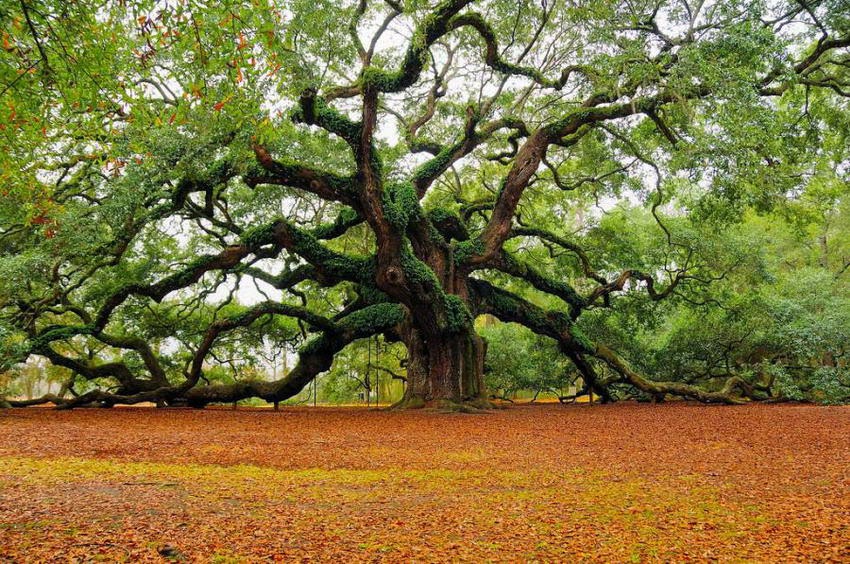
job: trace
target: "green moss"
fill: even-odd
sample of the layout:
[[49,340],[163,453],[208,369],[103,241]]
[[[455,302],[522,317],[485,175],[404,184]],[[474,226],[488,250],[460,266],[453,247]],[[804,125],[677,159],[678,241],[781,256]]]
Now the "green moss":
[[567,315],[558,311],[551,311],[548,315],[549,321],[556,331],[561,332],[570,330],[573,323],[571,318]]
[[351,257],[329,251],[329,250],[322,248],[322,253],[321,260],[317,261],[323,269],[327,270],[331,275],[343,279],[355,281],[364,285],[369,285],[374,284],[376,267],[375,259],[372,257]]
[[29,349],[36,352],[42,350],[54,341],[62,341],[67,340],[79,335],[92,335],[97,331],[93,325],[82,325],[66,326],[54,325],[46,328],[35,338],[30,341],[29,345]]
[[387,329],[396,325],[404,320],[406,312],[405,308],[399,304],[393,303],[383,303],[370,306],[354,312],[342,319],[340,325],[345,328],[354,331],[359,335],[371,334],[377,331]]
[[349,208],[344,208],[340,213],[336,219],[336,223],[346,223],[351,222],[356,220],[360,217],[358,213],[353,209]]
[[327,248],[311,233],[286,223],[286,227],[292,242],[290,250],[303,257],[309,262],[327,271],[330,275],[344,279],[369,284],[373,283],[375,268],[374,259],[370,257],[350,256],[335,252]]
[[351,196],[356,195],[355,181],[352,177],[340,176],[326,172],[321,173],[326,181],[333,190],[341,194],[347,194]]
[[580,108],[570,113],[563,118],[552,123],[544,128],[544,130],[549,137],[557,137],[566,126],[575,123],[583,123],[588,121],[591,115],[590,109],[585,108]]
[[184,172],[172,195],[172,205],[182,206],[190,193],[211,191],[223,184],[236,175],[237,171],[231,158],[227,156],[216,160],[202,169],[190,168]]
[[217,184],[225,181],[235,174],[235,170],[234,165],[229,156],[221,159],[216,160],[208,170],[206,179],[211,183],[215,183]]
[[570,333],[577,344],[586,352],[591,353],[595,351],[596,349],[595,345],[578,326],[573,324],[570,328]]
[[427,65],[428,59],[427,54],[426,35],[420,31],[416,31],[413,36],[410,47],[405,54],[405,58],[399,71],[388,71],[374,67],[367,67],[361,74],[358,80],[359,84],[365,89],[371,89],[381,92],[398,92],[412,85],[423,68]]
[[[580,127],[615,117],[621,108],[615,105],[602,107],[598,106],[590,108],[580,108],[573,111],[568,114],[563,118],[548,125],[543,130],[547,136],[554,138],[565,135],[565,129],[574,132],[578,132]],[[654,102],[650,99],[646,98],[640,98],[632,102],[633,113],[640,113],[652,110]]]
[[196,257],[189,261],[182,269],[158,282],[155,286],[155,290],[159,292],[170,289],[178,289],[189,285],[197,281],[202,275],[204,270],[209,263],[218,260],[219,256],[204,254]]
[[471,313],[462,299],[455,295],[449,294],[443,295],[446,320],[445,318],[444,329],[451,332],[459,332],[471,326],[473,319]]
[[515,306],[518,313],[528,327],[539,333],[540,332],[552,335],[556,333],[551,327],[549,323],[550,319],[544,310],[534,307],[530,307],[526,306],[519,301]]
[[277,222],[271,222],[271,223],[250,228],[246,230],[241,234],[240,239],[243,244],[252,249],[256,249],[266,244],[268,244],[274,241],[274,234],[277,226]]
[[218,259],[218,255],[212,255],[207,254],[203,255],[200,255],[194,258],[187,262],[184,268],[186,270],[195,270],[206,266],[210,262]]
[[428,63],[428,47],[446,32],[449,19],[467,3],[457,0],[448,0],[437,5],[428,15],[421,19],[413,34],[408,48],[405,54],[400,70],[391,72],[371,67],[364,69],[359,80],[363,87],[374,89],[381,92],[398,92],[410,86],[414,83]]
[[300,356],[310,356],[318,353],[323,349],[327,347],[329,343],[327,337],[320,335],[309,340],[300,348],[298,352]]
[[360,216],[356,211],[350,208],[343,208],[333,222],[325,223],[313,229],[311,234],[318,239],[327,239],[339,236],[344,232],[346,228],[351,226],[360,221]]
[[503,253],[504,263],[504,271],[509,274],[524,279],[536,288],[540,290],[559,297],[569,304],[573,309],[580,309],[586,306],[586,300],[576,292],[572,286],[566,283],[548,277],[543,274],[528,264],[517,260],[508,253]]
[[302,98],[301,108],[295,111],[292,116],[293,121],[317,125],[341,137],[350,143],[358,143],[361,129],[361,123],[354,122],[331,106],[323,98],[313,97]]
[[223,321],[232,326],[238,327],[250,325],[256,318],[257,316],[254,311],[250,309],[246,309],[246,310],[238,314],[228,317]]
[[482,254],[484,253],[485,249],[483,241],[477,237],[466,241],[462,241],[455,244],[453,257],[455,264],[459,266],[464,264],[469,261],[471,257]]
[[549,336],[556,339],[562,338],[564,332],[571,331],[574,327],[571,317],[559,311],[548,311],[527,302],[510,292],[487,285],[476,285],[476,291],[481,298],[492,307],[495,315],[505,321],[513,321],[523,324],[537,333]]
[[419,166],[414,172],[412,178],[414,182],[434,179],[444,172],[452,162],[452,158],[455,152],[460,149],[461,141],[457,144],[444,148],[436,155],[431,159]]
[[366,89],[370,88],[381,92],[392,91],[400,81],[402,73],[396,72],[391,72],[371,66],[363,70],[359,78],[359,83]]
[[371,304],[383,303],[389,301],[390,301],[389,297],[383,292],[369,285],[362,285],[357,287],[357,292],[364,301]]
[[360,124],[353,121],[329,105],[325,103],[323,99],[317,99],[315,107],[317,122],[330,131],[338,134],[345,139],[356,139],[360,133]]
[[447,208],[438,207],[428,211],[427,214],[428,218],[433,222],[438,223],[442,223],[454,220],[459,220],[459,216],[455,213]]
[[428,222],[428,239],[436,245],[443,246],[448,242],[446,237],[435,227],[433,222]]
[[[374,283],[375,273],[375,257],[351,256],[330,250],[321,243],[317,235],[327,235],[340,224],[356,219],[356,213],[352,211],[348,214],[341,214],[331,226],[323,226],[312,232],[300,229],[282,219],[247,230],[241,236],[242,243],[253,249],[275,241],[278,235],[282,235],[289,240],[288,249],[311,263],[324,270],[331,276],[370,285]],[[205,261],[215,257],[204,256],[199,259]]]
[[246,158],[241,164],[242,170],[242,174],[246,179],[252,177],[260,177],[265,175],[267,171],[255,158]]
[[427,212],[427,215],[432,233],[430,235],[431,240],[437,243],[442,243],[455,239],[459,241],[465,241],[469,238],[469,234],[465,225],[458,214],[446,208],[437,207]]
[[393,185],[384,190],[382,203],[385,216],[389,223],[401,232],[405,231],[410,221],[421,216],[422,210],[417,196],[412,184],[408,183],[400,183],[402,184]]
[[491,291],[487,293],[480,292],[492,306],[497,313],[513,313],[518,314],[521,309],[521,305],[519,301],[514,299],[506,292],[493,292]]
[[[364,337],[391,328],[404,320],[407,311],[400,304],[390,303],[381,303],[366,307],[350,314],[342,319],[339,323],[340,330],[353,332],[356,337]],[[299,350],[299,355],[311,355],[319,353],[324,349],[333,349],[335,336],[333,332],[317,336],[307,341]]]
[[407,244],[402,250],[401,259],[401,265],[408,282],[426,288],[430,289],[435,292],[442,291],[438,280],[432,269],[426,264],[418,259]]

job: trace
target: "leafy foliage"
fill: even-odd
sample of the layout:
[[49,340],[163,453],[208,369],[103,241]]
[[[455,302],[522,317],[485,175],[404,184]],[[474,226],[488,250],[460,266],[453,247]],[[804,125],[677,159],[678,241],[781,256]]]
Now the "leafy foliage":
[[573,384],[578,375],[575,370],[563,356],[553,341],[537,335],[526,329],[505,324],[500,324],[483,328],[481,334],[487,340],[489,349],[485,371],[488,389],[502,397],[510,397],[520,391],[526,390],[534,392],[536,398],[538,394],[562,396],[567,395],[568,388]]
[[[509,366],[510,348],[520,341],[565,354],[587,385],[606,400],[621,395],[670,395],[733,403],[772,396],[844,402],[846,354],[842,347],[848,256],[848,26],[841,1],[755,3],[737,0],[715,4],[604,2],[522,5],[502,0],[422,2],[257,2],[220,4],[27,0],[0,4],[0,196],[0,370],[22,372],[21,364],[42,358],[70,373],[60,394],[33,400],[66,405],[155,402],[197,406],[256,397],[283,402],[333,366],[334,356],[376,334],[405,346],[406,398],[411,403],[483,401],[482,347],[473,319],[485,313],[519,324],[553,341],[546,345],[497,329],[490,355],[524,386],[549,387],[550,373]],[[298,360],[278,378],[276,362],[288,355]]]

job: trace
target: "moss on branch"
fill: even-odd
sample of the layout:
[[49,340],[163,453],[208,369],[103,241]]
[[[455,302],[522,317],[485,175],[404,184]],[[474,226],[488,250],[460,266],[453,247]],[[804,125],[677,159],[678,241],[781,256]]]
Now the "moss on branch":
[[471,326],[473,321],[472,315],[468,308],[461,298],[455,295],[449,294],[443,294],[443,308],[445,312],[445,321],[441,324],[444,330],[451,333],[458,333]]
[[406,230],[409,223],[421,217],[422,211],[418,198],[412,184],[408,183],[401,183],[388,186],[382,193],[382,205],[385,218],[397,231],[402,233]]
[[472,257],[480,255],[484,253],[486,249],[483,241],[477,237],[464,241],[457,242],[454,246],[453,258],[456,266],[462,266],[468,263]]
[[358,336],[366,334],[372,334],[389,329],[403,321],[406,314],[406,310],[402,305],[394,303],[378,303],[354,312],[339,321],[339,326],[346,330],[352,331]]
[[274,243],[276,239],[275,235],[276,225],[275,221],[270,223],[257,226],[245,230],[240,236],[240,241],[245,245],[253,249],[257,249],[265,245]]
[[405,54],[403,61],[399,69],[394,71],[388,71],[369,66],[362,72],[357,85],[363,89],[373,89],[379,92],[399,92],[409,87],[415,83],[428,62],[428,48],[438,39],[448,32],[448,21],[472,0],[446,0],[435,7],[433,11],[421,19],[414,32]]
[[315,90],[307,88],[302,94],[299,101],[299,108],[292,114],[292,120],[297,123],[305,123],[311,125],[316,125],[340,137],[354,147],[358,144],[363,125],[353,121],[328,104],[322,97],[317,95]]
[[508,253],[503,252],[497,261],[493,265],[496,269],[526,281],[539,290],[563,299],[571,307],[573,316],[577,317],[578,313],[587,306],[587,301],[575,291],[571,285],[546,276],[530,265],[520,261]]
[[30,340],[28,347],[30,351],[38,353],[45,350],[50,343],[57,341],[66,341],[76,336],[83,335],[94,335],[98,330],[92,325],[86,325],[71,325],[67,326],[55,325],[46,328],[40,332],[38,336]]
[[448,209],[439,207],[428,211],[426,215],[429,220],[440,236],[437,242],[446,242],[454,239],[460,241],[466,241],[470,237],[466,227],[459,215]]
[[278,244],[322,270],[332,277],[356,282],[367,285],[374,285],[375,271],[375,262],[373,257],[350,256],[330,250],[322,244],[316,234],[300,229],[283,219],[278,219],[270,223],[247,230],[242,235],[242,240],[245,245],[255,249],[265,244]]
[[312,235],[317,239],[332,239],[340,236],[346,232],[350,228],[363,222],[362,216],[352,208],[343,208],[340,212],[334,220],[335,221],[322,224],[312,230]]

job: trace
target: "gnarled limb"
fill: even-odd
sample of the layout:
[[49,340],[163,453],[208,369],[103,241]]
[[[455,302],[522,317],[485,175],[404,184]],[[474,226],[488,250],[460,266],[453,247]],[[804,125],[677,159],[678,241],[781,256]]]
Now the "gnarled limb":
[[768,397],[769,387],[763,385],[750,383],[738,376],[733,376],[726,380],[722,388],[717,391],[706,391],[697,386],[676,382],[667,382],[651,380],[640,375],[629,366],[627,362],[609,348],[600,344],[596,344],[591,355],[606,363],[611,369],[620,374],[624,382],[629,384],[644,392],[654,396],[663,396],[667,394],[679,397],[697,400],[704,403],[715,403],[738,404]]
[[662,396],[667,394],[708,403],[743,403],[755,399],[764,399],[768,390],[764,385],[750,383],[737,376],[730,377],[719,391],[706,391],[697,386],[682,383],[650,380],[632,369],[627,362],[605,345],[592,342],[566,319],[555,312],[548,312],[510,292],[498,288],[483,280],[471,280],[480,313],[489,313],[505,321],[514,322],[524,325],[536,333],[553,338],[559,343],[563,352],[574,362],[589,386],[607,402],[612,399],[607,387],[602,384],[586,357],[590,356],[603,362],[620,376],[620,382],[631,385],[653,396]]
[[[256,397],[272,402],[282,401],[297,394],[320,373],[330,368],[334,355],[354,340],[368,337],[374,334],[392,330],[403,321],[406,314],[404,308],[396,304],[375,304],[353,312],[336,322],[317,316],[302,308],[277,303],[267,302],[247,309],[243,314],[226,318],[213,324],[207,331],[202,344],[195,356],[186,381],[177,385],[156,387],[133,393],[112,393],[98,389],[71,399],[49,394],[32,400],[17,400],[9,402],[14,408],[50,403],[66,409],[89,405],[135,404],[145,402],[166,402],[171,405],[185,404],[198,407],[217,402],[230,402]],[[264,315],[287,315],[305,319],[324,331],[300,349],[298,364],[283,378],[272,382],[248,381],[225,385],[197,386],[204,361],[215,340],[221,333],[249,325]]]
[[395,304],[376,304],[351,313],[335,324],[333,330],[328,330],[316,337],[301,348],[298,362],[284,378],[271,382],[249,381],[225,385],[194,386],[186,391],[182,396],[189,405],[200,407],[209,403],[232,402],[255,397],[271,402],[283,401],[297,394],[320,373],[329,369],[336,354],[353,341],[391,330],[404,320],[405,314],[404,308]]
[[595,371],[585,358],[583,335],[574,330],[572,319],[559,312],[546,311],[515,294],[497,287],[483,280],[471,279],[470,283],[479,313],[488,313],[506,322],[513,322],[525,326],[535,333],[555,339],[564,354],[569,357],[581,374],[587,385],[606,402],[612,400],[610,392],[598,377]]
[[570,306],[572,318],[577,318],[581,311],[589,302],[580,296],[573,287],[566,283],[545,275],[532,266],[517,259],[509,253],[503,251],[488,264],[495,269],[527,282],[537,289],[541,291],[560,298]]
[[352,177],[345,177],[326,172],[313,169],[302,164],[292,163],[284,163],[274,159],[266,148],[258,144],[254,144],[253,149],[259,163],[268,174],[259,174],[246,177],[245,182],[250,186],[261,184],[274,184],[294,187],[317,195],[325,200],[336,201],[352,206],[357,205],[356,194],[356,179]]

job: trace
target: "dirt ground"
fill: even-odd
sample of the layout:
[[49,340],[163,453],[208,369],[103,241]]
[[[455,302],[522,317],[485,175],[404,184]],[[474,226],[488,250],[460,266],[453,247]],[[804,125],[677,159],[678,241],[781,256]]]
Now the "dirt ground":
[[224,562],[263,561],[636,561],[793,561],[850,562],[850,407],[781,406],[620,405],[522,406],[476,415],[319,408],[238,411],[129,409],[57,411],[42,409],[0,411],[0,561],[163,561],[162,548],[175,560]]

